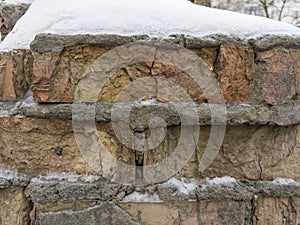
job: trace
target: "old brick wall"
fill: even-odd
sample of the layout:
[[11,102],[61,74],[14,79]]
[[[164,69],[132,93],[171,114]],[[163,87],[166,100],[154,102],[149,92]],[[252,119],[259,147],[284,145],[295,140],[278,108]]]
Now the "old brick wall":
[[[103,83],[103,87],[96,100],[95,109],[96,133],[92,127],[85,127],[79,139],[75,136],[72,121],[72,104],[76,90],[86,70],[101,56],[119,46],[138,41],[149,42],[154,41],[145,36],[125,37],[114,35],[83,35],[65,36],[40,34],[36,37],[29,50],[16,50],[0,54],[0,161],[2,169],[0,175],[0,224],[6,225],[15,224],[268,224],[288,224],[295,225],[300,223],[300,167],[299,163],[300,153],[299,101],[300,89],[300,38],[271,36],[247,41],[224,36],[193,38],[179,36],[172,39],[158,41],[181,45],[201,58],[206,64],[205,68],[213,73],[223,94],[227,112],[227,125],[224,139],[216,157],[206,170],[202,171],[200,165],[213,123],[209,106],[221,107],[219,99],[211,99],[187,73],[171,65],[164,64],[161,59],[166,55],[176,61],[181,53],[167,47],[162,52],[154,45],[146,47],[153,60],[125,65],[112,73]],[[182,169],[173,172],[173,178],[145,185],[141,185],[153,176],[148,166],[154,165],[171,156],[182,135],[180,118],[170,103],[182,94],[165,80],[170,80],[183,88],[196,105],[200,128],[200,137],[192,139],[196,149]],[[111,113],[115,102],[124,103],[124,107],[137,99],[130,112],[130,128],[136,136],[143,137],[160,130],[159,126],[149,128],[149,121],[154,116],[163,115],[168,130],[159,145],[150,151],[140,152],[136,150],[138,143],[123,144],[117,134],[127,127],[120,122],[118,130],[114,129]],[[91,167],[86,156],[80,149],[82,145],[94,151],[89,155],[98,166]],[[93,105],[89,104],[75,115],[84,119]],[[152,85],[128,85],[140,79],[148,79]],[[109,158],[107,152],[96,142],[100,139],[113,158]],[[137,52],[137,56],[143,56],[145,51]],[[140,104],[145,100],[151,100],[149,104]],[[125,171],[122,162],[130,166]],[[138,92],[147,94],[136,96]],[[132,182],[122,183],[122,179]],[[204,82],[203,87],[211,85]],[[104,69],[107,64],[100,64]]]

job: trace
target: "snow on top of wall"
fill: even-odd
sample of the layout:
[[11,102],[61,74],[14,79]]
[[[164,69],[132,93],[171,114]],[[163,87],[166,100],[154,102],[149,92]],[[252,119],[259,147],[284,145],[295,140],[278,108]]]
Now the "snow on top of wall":
[[0,2],[3,2],[11,4],[18,4],[23,3],[30,4],[35,0],[3,0]]
[[154,37],[159,37],[163,38],[173,34],[183,34],[198,37],[214,34],[221,34],[234,36],[246,39],[268,34],[287,35],[300,35],[300,29],[291,25],[264,18],[241,14],[217,9],[209,8],[194,4],[186,0],[92,0],[87,0],[83,1],[79,0],[35,0],[27,12],[18,22],[11,33],[5,39],[0,46],[0,51],[6,51],[19,48],[28,48],[30,43],[38,33],[49,33],[65,35],[82,34],[114,34],[126,36],[144,34]]

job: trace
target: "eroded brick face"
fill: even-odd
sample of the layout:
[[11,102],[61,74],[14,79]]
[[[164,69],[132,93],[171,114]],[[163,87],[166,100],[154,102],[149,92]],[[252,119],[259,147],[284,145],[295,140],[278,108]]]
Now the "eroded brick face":
[[254,85],[254,51],[250,48],[246,48],[230,46],[221,46],[220,48],[215,70],[221,88],[223,93],[224,97],[226,103],[252,103],[252,93]]
[[24,192],[23,188],[10,187],[12,188],[1,189],[0,192],[0,205],[1,203],[0,212],[0,224],[6,225],[13,224],[18,225],[22,225],[30,223],[30,218],[29,214],[31,209],[30,210],[30,205],[24,193]]
[[[154,61],[141,62],[126,66],[114,72],[105,82],[100,92],[98,100],[102,102],[110,102],[119,101],[123,98],[117,98],[118,94],[136,80],[145,77],[152,77],[157,84],[149,90],[147,96],[140,96],[146,98],[155,98],[159,101],[186,101],[184,94],[188,95],[190,100],[199,103],[207,101],[207,94],[202,90],[211,84],[205,84],[205,79],[201,81],[195,81],[193,77],[178,68],[177,65],[182,65],[187,66],[196,62],[188,62],[182,63],[185,57],[183,52],[165,49],[155,54],[155,49],[149,47],[152,52]],[[107,52],[109,48],[97,46],[83,45],[78,45],[66,48],[60,53],[34,53],[35,59],[33,69],[35,76],[32,88],[35,100],[39,102],[72,102],[75,90],[85,71],[100,56]],[[192,49],[192,51],[200,57],[206,65],[204,70],[215,72],[210,75],[213,79],[215,75],[220,84],[226,103],[250,103],[253,86],[254,67],[254,54],[252,50],[247,48],[226,46],[221,46],[219,53],[217,48],[210,48]],[[136,92],[144,91],[143,89],[148,85],[135,85]],[[174,65],[168,65],[163,62],[165,58],[172,61]],[[125,101],[130,100],[128,93]],[[116,61],[123,60],[117,56]],[[105,64],[104,67],[110,66]],[[151,89],[154,94],[151,94]]]
[[258,80],[257,87],[261,93],[262,99],[269,104],[278,105],[286,103],[295,97],[296,93],[299,93],[299,81],[300,67],[299,63],[300,59],[300,50],[271,50],[263,52],[257,54],[257,60],[258,64],[257,69],[257,78]]
[[0,101],[9,101],[19,99],[23,97],[30,88],[32,81],[33,77],[32,68],[33,59],[30,50],[13,50],[15,51],[1,53],[0,56]]
[[255,225],[279,225],[286,224],[290,225],[295,224],[300,224],[300,197],[283,197],[279,198],[273,197],[266,197],[260,196],[258,199],[256,208],[255,209],[254,216],[253,220]]

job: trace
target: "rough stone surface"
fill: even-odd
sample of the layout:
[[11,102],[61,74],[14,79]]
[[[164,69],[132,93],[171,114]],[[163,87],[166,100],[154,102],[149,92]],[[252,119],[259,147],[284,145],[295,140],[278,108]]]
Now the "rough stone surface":
[[[227,126],[225,137],[218,155],[208,169],[201,173],[201,176],[230,176],[241,179],[260,180],[260,179],[267,180],[273,179],[279,177],[299,179],[299,164],[297,159],[299,158],[299,127],[297,126],[286,127],[270,126],[256,127],[258,126],[230,127]],[[209,127],[202,129],[203,133],[200,133],[200,140],[198,143],[197,156],[201,159],[203,150],[206,146],[206,142],[209,132],[205,129],[209,129]]]
[[[19,172],[34,175],[44,174],[50,172],[75,172],[83,174],[88,172],[101,174],[105,177],[110,177],[114,175],[116,170],[116,164],[112,161],[106,163],[106,150],[102,151],[98,148],[96,152],[91,152],[85,155],[84,148],[80,152],[74,137],[71,121],[39,119],[11,118],[0,118],[1,147],[1,153],[0,162],[10,168]],[[110,146],[109,150],[117,159],[126,161],[131,160],[134,154],[127,150],[122,148],[118,150],[118,143],[105,131],[110,130],[109,126],[102,124],[99,128],[99,135],[104,140],[103,145],[108,149],[108,145]],[[80,146],[92,144],[98,144],[97,135],[92,133],[87,137],[83,135],[79,136]],[[90,168],[85,159],[90,159],[87,157],[92,157],[97,166]],[[57,152],[56,149],[60,149],[60,153]],[[85,132],[89,131],[87,126]]]
[[30,51],[26,50],[13,50],[15,51],[0,54],[0,100],[3,101],[15,100],[23,97],[29,89],[32,82],[33,77],[32,72],[32,66],[33,60]]
[[60,53],[46,52],[48,53],[33,53],[34,57],[33,72],[35,76],[32,87],[35,100],[39,102],[73,102],[73,98],[76,86],[83,75],[88,66],[92,60],[98,57],[107,51],[107,48],[88,47],[84,45],[79,45],[64,49],[64,51]]
[[271,225],[280,225],[285,224],[289,225],[300,224],[300,197],[288,197],[290,198],[284,197],[279,198],[267,197],[258,197],[257,202],[254,213],[253,220],[253,224],[258,225],[266,225],[264,224]]
[[0,5],[0,24],[1,40],[3,40],[6,36],[13,28],[16,23],[20,18],[26,12],[30,5],[28,4],[18,3],[20,4],[14,4],[3,2],[1,2]]
[[123,224],[134,225],[142,225],[135,218],[131,217],[124,211],[115,205],[110,203],[103,203],[93,207],[78,209],[75,211],[64,211],[56,212],[42,213],[38,216],[38,220],[37,224],[42,225],[51,225],[55,224],[66,225],[79,225],[86,224],[90,225],[105,224],[112,224],[119,225]]
[[[296,95],[297,89],[297,82],[300,70],[299,68],[300,50],[271,50],[269,51],[261,52],[257,54],[256,61],[258,65],[256,70],[257,82],[255,86],[258,90],[254,92],[263,99],[266,103],[274,105],[281,105],[286,103]],[[259,102],[260,98],[256,96],[256,97]]]
[[123,209],[128,212],[130,216],[137,218],[144,224],[154,225],[165,224],[184,224],[182,225],[196,224],[198,223],[197,216],[197,212],[196,202],[170,202],[168,203],[120,203],[119,206]]
[[[98,173],[108,178],[118,173],[121,177],[122,169],[118,172],[118,162],[123,162],[132,166],[131,172],[126,170],[127,178],[135,179],[135,160],[134,151],[122,145],[116,137],[110,124],[101,124],[97,127],[98,135],[87,126],[78,130],[79,134],[77,138],[81,152],[79,150],[73,134],[73,129],[70,121],[39,119],[11,118],[1,118],[1,163],[19,172],[36,175],[49,172],[77,172],[82,174],[87,172]],[[210,134],[210,127],[201,127],[196,154],[192,155],[185,167],[179,173],[182,177],[199,177],[230,176],[241,179],[262,180],[279,177],[299,179],[300,170],[298,165],[299,151],[299,126],[286,127],[272,126],[261,127],[257,126],[228,126],[223,143],[216,158],[207,170],[199,173],[198,168]],[[161,162],[171,154],[177,145],[180,134],[180,127],[168,127],[167,136],[152,150],[145,152],[143,165],[151,165]],[[100,148],[99,137],[106,148]],[[88,151],[87,146],[93,146],[94,151]],[[55,153],[57,148],[61,149],[61,154]],[[129,141],[125,141],[129,146],[134,144]],[[143,173],[148,174],[146,166]],[[107,149],[110,153],[111,157],[107,155]],[[122,130],[115,130],[118,132],[122,134]],[[86,161],[90,162],[90,168]]]
[[25,197],[23,188],[19,188],[11,187],[4,189],[0,189],[0,224],[3,225],[13,225],[11,224],[20,225],[29,224],[30,222],[30,215],[29,217],[30,209],[30,205],[28,199]]
[[253,82],[254,78],[254,51],[250,48],[241,48],[230,46],[224,46],[222,45],[219,50],[219,53],[215,71],[217,75],[226,103],[252,103],[252,92],[254,84]]

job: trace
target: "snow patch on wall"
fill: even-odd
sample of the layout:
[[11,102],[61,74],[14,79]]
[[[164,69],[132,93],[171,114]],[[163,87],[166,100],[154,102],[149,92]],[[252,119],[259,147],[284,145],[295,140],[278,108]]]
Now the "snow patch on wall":
[[191,179],[181,178],[182,179],[171,178],[163,185],[166,185],[176,187],[179,192],[187,195],[188,194],[194,191],[198,187],[198,183],[195,179]]
[[133,193],[125,197],[122,201],[125,202],[161,202],[161,201],[157,193],[152,194],[146,193],[133,192]]
[[226,176],[224,177],[218,178],[214,178],[212,179],[206,178],[206,182],[211,185],[224,185],[237,184],[236,179],[235,179],[231,177]]
[[277,178],[273,180],[272,183],[286,185],[294,183],[296,183],[296,181],[292,179],[282,178]]

